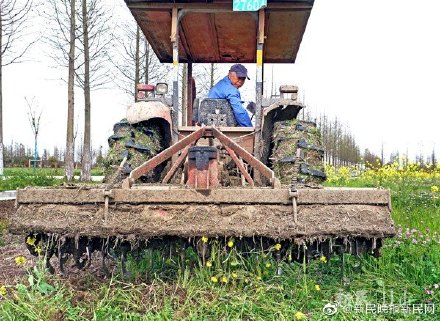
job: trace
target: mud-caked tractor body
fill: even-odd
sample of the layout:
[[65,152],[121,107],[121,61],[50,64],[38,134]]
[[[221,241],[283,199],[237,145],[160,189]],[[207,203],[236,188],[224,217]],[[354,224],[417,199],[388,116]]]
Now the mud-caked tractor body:
[[110,146],[105,183],[99,186],[77,186],[54,188],[29,188],[17,191],[17,212],[12,216],[10,229],[15,233],[22,233],[32,240],[28,246],[32,253],[39,244],[44,244],[49,255],[58,254],[61,264],[72,254],[78,267],[84,267],[92,251],[102,251],[104,258],[109,249],[119,249],[123,258],[135,247],[156,247],[168,252],[177,244],[195,247],[203,257],[210,253],[200,246],[210,238],[226,241],[231,238],[247,246],[268,247],[280,243],[279,253],[295,252],[294,258],[301,260],[323,255],[346,252],[354,254],[370,253],[378,255],[383,239],[394,235],[394,226],[391,218],[390,191],[382,189],[324,188],[320,184],[325,179],[322,148],[319,131],[314,123],[297,120],[297,115],[304,106],[297,100],[297,86],[281,86],[278,98],[262,99],[263,62],[294,62],[314,1],[270,1],[266,7],[254,12],[232,12],[232,1],[213,1],[208,3],[195,1],[131,1],[126,2],[161,62],[173,62],[176,69],[179,61],[187,62],[191,71],[191,62],[214,62],[218,63],[257,62],[256,105],[253,127],[238,127],[228,101],[194,98],[194,82],[190,72],[187,79],[188,99],[184,118],[179,111],[177,68],[171,100],[167,98],[167,85],[162,83],[156,86],[138,85],[137,102],[128,108],[126,119],[116,124],[109,140]]

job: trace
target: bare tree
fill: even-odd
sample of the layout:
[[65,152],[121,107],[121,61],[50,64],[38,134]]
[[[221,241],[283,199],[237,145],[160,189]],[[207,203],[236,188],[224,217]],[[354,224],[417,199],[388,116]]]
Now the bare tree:
[[50,31],[44,39],[51,47],[51,56],[58,67],[67,67],[68,71],[67,84],[67,92],[68,96],[67,103],[67,117],[66,148],[64,156],[64,176],[65,180],[69,181],[73,180],[74,174],[74,130],[75,84],[75,63],[78,58],[76,55],[76,43],[78,36],[78,30],[76,20],[77,8],[77,4],[76,0],[47,0],[48,10],[45,15]]
[[214,62],[209,64],[195,64],[194,69],[194,78],[197,84],[197,95],[202,97],[206,97],[211,89],[215,84],[219,80],[220,76],[218,72],[218,66]]
[[431,164],[433,169],[435,168],[437,164],[437,160],[435,151],[435,147],[433,147],[432,152],[430,158]]
[[84,131],[81,163],[82,168],[80,180],[87,181],[91,180],[92,155],[91,152],[91,89],[101,87],[108,82],[109,78],[106,66],[108,49],[108,44],[110,43],[110,39],[108,23],[109,17],[102,3],[102,0],[81,0],[81,14],[78,18],[82,25],[82,36],[79,42],[83,45],[78,49],[82,52],[82,57],[83,61],[78,65],[77,74],[77,80],[84,93]]
[[21,62],[26,52],[35,41],[27,42],[23,40],[28,22],[28,17],[32,7],[32,0],[21,1],[15,0],[0,0],[0,175],[3,175],[3,170],[4,166],[3,161],[3,97],[2,92],[3,85],[2,83],[3,79],[2,68],[12,64]]
[[70,16],[69,39],[68,71],[68,113],[67,122],[66,145],[66,149],[64,161],[64,175],[66,180],[69,181],[73,180],[74,176],[74,135],[73,131],[74,125],[74,96],[75,74],[75,46],[76,34],[75,36],[76,24],[75,13],[76,11],[75,0],[70,0]]
[[25,96],[25,100],[28,107],[28,118],[34,137],[34,161],[33,166],[36,167],[36,163],[38,158],[38,138],[40,126],[40,122],[42,113],[42,110],[38,108],[35,104],[35,97],[33,97],[31,101],[26,97]]
[[45,39],[53,50],[51,55],[58,67],[68,67],[69,72],[67,81],[68,87],[68,117],[65,162],[65,178],[69,180],[73,179],[74,159],[74,126],[74,90],[75,84],[84,91],[84,110],[85,120],[83,140],[84,150],[82,162],[83,166],[81,176],[81,180],[89,180],[91,169],[91,139],[90,135],[91,121],[91,89],[96,88],[102,88],[109,81],[108,72],[106,66],[110,41],[108,23],[111,14],[104,7],[102,0],[49,0],[52,9],[46,15],[51,24],[51,31]]
[[83,34],[84,56],[84,81],[83,85],[85,106],[84,109],[85,118],[84,121],[84,133],[83,150],[81,163],[82,167],[80,180],[85,181],[89,181],[91,178],[91,148],[90,144],[91,116],[91,108],[90,85],[90,58],[89,35],[89,22],[90,20],[88,15],[87,0],[82,0],[82,18]]
[[114,54],[108,57],[117,72],[114,75],[114,81],[119,88],[129,95],[134,98],[135,94],[136,85],[142,81],[146,83],[155,83],[159,81],[167,81],[167,75],[169,74],[170,66],[160,63],[151,47],[139,28],[133,20],[127,23],[123,23],[117,26],[114,36],[115,42],[115,50]]
[[105,0],[81,0],[81,10],[77,16],[78,21],[81,26],[80,32],[78,32],[78,44],[77,49],[79,53],[76,66],[76,75],[77,85],[84,90],[85,89],[86,75],[87,73],[88,83],[91,89],[99,89],[104,88],[112,78],[109,74],[109,69],[108,58],[111,44],[113,40],[110,28],[111,12],[104,6]]

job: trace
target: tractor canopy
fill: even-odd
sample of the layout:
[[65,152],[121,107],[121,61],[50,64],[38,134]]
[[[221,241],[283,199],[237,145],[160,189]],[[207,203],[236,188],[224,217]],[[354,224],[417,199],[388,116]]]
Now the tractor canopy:
[[[171,63],[173,59],[173,48],[170,40],[172,27],[173,8],[178,11],[179,62],[209,63],[252,63],[257,61],[257,42],[264,41],[263,61],[267,63],[294,63],[300,46],[313,5],[314,1],[289,0],[277,1],[267,0],[267,5],[264,9],[264,24],[259,23],[259,12],[245,11],[233,11],[233,0],[192,1],[178,0],[172,1],[124,0],[129,8],[160,61],[164,63]],[[264,40],[258,40],[259,35],[264,35]]]

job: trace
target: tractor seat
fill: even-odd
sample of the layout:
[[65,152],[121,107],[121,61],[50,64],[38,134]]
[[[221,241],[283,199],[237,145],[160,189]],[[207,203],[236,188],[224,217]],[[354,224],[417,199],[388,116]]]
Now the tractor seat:
[[199,123],[206,125],[221,127],[236,127],[237,125],[232,109],[229,102],[225,99],[211,99],[207,98],[202,101],[196,113],[194,113],[194,120]]

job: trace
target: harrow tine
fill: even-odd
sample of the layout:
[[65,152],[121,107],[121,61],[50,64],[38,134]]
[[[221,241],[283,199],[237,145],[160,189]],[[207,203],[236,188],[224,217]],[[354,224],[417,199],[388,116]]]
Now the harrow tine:
[[121,253],[120,257],[121,261],[121,265],[122,275],[125,277],[129,277],[130,275],[130,274],[127,270],[127,266],[126,266],[128,254],[131,248],[130,244],[126,242],[120,245]]
[[102,257],[101,258],[101,269],[103,273],[107,278],[108,276],[109,278],[110,274],[109,270],[106,264],[106,261],[109,254],[108,252],[109,244],[109,240],[108,238],[102,240],[101,253]]
[[277,270],[276,274],[278,275],[282,275],[283,273],[283,271],[280,265],[281,259],[281,251],[277,251],[276,256],[275,254],[276,258],[277,266]]
[[60,272],[63,276],[65,273],[64,265],[67,260],[68,253],[65,253],[64,248],[67,247],[66,244],[69,241],[64,238],[58,240],[58,250],[57,254]]
[[64,251],[60,251],[59,254],[59,265],[60,273],[63,275],[65,275],[65,270],[64,265],[68,258],[68,254],[64,253],[62,252]]
[[55,268],[51,265],[50,260],[54,254],[55,252],[53,248],[53,247],[48,244],[48,248],[49,247],[46,251],[45,256],[45,265],[50,274],[54,274],[55,272]]

